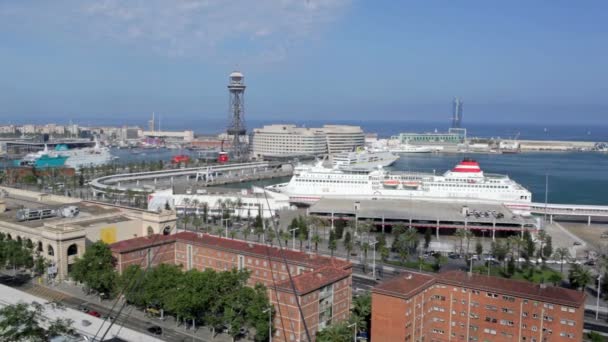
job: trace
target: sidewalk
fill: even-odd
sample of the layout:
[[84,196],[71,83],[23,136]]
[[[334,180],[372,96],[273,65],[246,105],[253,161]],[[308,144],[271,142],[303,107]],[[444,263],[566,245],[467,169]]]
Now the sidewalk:
[[[184,325],[177,326],[175,319],[171,316],[167,316],[162,320],[158,318],[150,318],[143,312],[130,305],[126,305],[117,321],[124,321],[130,318],[134,318],[149,323],[150,326],[155,325],[162,327],[164,332],[167,332],[167,335],[173,335],[169,332],[175,332],[188,338],[188,340],[194,339],[200,341],[212,341],[225,342],[232,341],[231,336],[224,334],[217,334],[214,339],[210,330],[206,326],[197,327],[196,331],[184,327]],[[114,317],[122,305],[122,300],[117,303],[115,299],[109,300],[103,300],[95,295],[88,295],[83,292],[80,286],[74,284],[70,281],[66,281],[55,285],[40,284],[45,287],[85,301],[93,305],[97,305],[113,312]],[[169,337],[164,333],[162,339]]]

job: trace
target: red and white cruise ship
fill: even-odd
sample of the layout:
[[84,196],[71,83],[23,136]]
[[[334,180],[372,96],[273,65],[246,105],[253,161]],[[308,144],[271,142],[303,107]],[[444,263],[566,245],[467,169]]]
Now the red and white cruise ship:
[[447,201],[483,201],[503,204],[517,212],[528,213],[531,200],[531,192],[505,175],[491,174],[484,173],[476,161],[469,159],[465,159],[452,169],[441,175],[407,172],[390,172],[380,169],[369,172],[351,172],[323,167],[319,164],[312,166],[299,166],[295,168],[293,177],[289,182],[268,187],[268,189],[288,195],[292,203],[313,203],[322,198],[369,199],[417,199]]

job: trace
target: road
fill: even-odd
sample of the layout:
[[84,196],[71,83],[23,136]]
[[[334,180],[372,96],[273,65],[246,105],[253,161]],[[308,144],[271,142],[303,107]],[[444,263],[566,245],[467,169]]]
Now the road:
[[[36,284],[26,280],[12,277],[5,275],[1,275],[0,281],[4,284],[38,297],[55,302],[59,302],[70,308],[80,310],[84,306],[91,310],[99,312],[103,317],[107,317],[110,311],[106,306],[91,302],[85,300],[68,294],[61,291],[54,290],[48,287]],[[114,323],[170,342],[201,341],[207,342],[211,340],[167,327],[167,323],[158,321],[142,319],[131,313],[136,309],[128,305],[123,311],[121,315]],[[154,335],[148,332],[146,329],[154,325],[162,326],[162,336]],[[214,341],[222,341],[221,338]],[[110,324],[108,319],[106,324]]]

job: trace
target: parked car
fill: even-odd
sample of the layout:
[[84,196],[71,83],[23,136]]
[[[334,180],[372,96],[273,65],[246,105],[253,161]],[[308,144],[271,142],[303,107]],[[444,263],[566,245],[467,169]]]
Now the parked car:
[[87,314],[88,314],[95,317],[100,318],[101,318],[101,314],[99,312],[92,310],[88,311]]
[[154,325],[147,328],[147,331],[155,335],[162,335],[163,329],[162,331],[162,327],[155,325]]

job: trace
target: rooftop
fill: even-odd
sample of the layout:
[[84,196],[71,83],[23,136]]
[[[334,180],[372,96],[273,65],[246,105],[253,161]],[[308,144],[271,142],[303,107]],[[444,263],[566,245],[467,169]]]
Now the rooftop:
[[420,273],[408,272],[397,277],[381,283],[373,288],[373,292],[385,294],[393,296],[409,298],[433,284],[436,278],[432,275]]
[[549,285],[543,286],[525,281],[513,280],[477,274],[470,274],[460,271],[450,271],[437,274],[437,281],[442,283],[504,294],[525,298],[576,307],[583,305],[585,296],[583,292]]
[[281,249],[276,246],[272,246],[239,240],[218,237],[207,234],[199,234],[192,232],[181,232],[176,234],[167,236],[157,235],[136,238],[115,243],[111,245],[111,249],[116,252],[122,253],[135,250],[153,245],[174,241],[181,242],[190,242],[195,244],[218,249],[227,250],[239,254],[252,255],[282,261],[284,258],[291,263],[298,264],[316,269],[324,267],[333,267],[341,269],[347,269],[353,266],[351,263],[340,259],[332,258],[286,249]]
[[437,274],[408,273],[382,283],[373,288],[373,292],[397,297],[408,298],[436,283],[462,287],[500,294],[558,304],[567,306],[578,307],[584,304],[585,293],[577,291],[548,285],[544,286],[524,281],[507,279],[477,274],[470,274],[460,271],[448,271]]
[[[303,273],[297,276],[293,277],[293,286],[295,286],[295,290],[298,295],[302,295],[313,291],[330,284],[334,283],[347,277],[351,274],[349,271],[332,267],[323,267],[323,268],[310,272]],[[294,292],[290,280],[285,280],[275,285],[276,289],[290,292]]]

